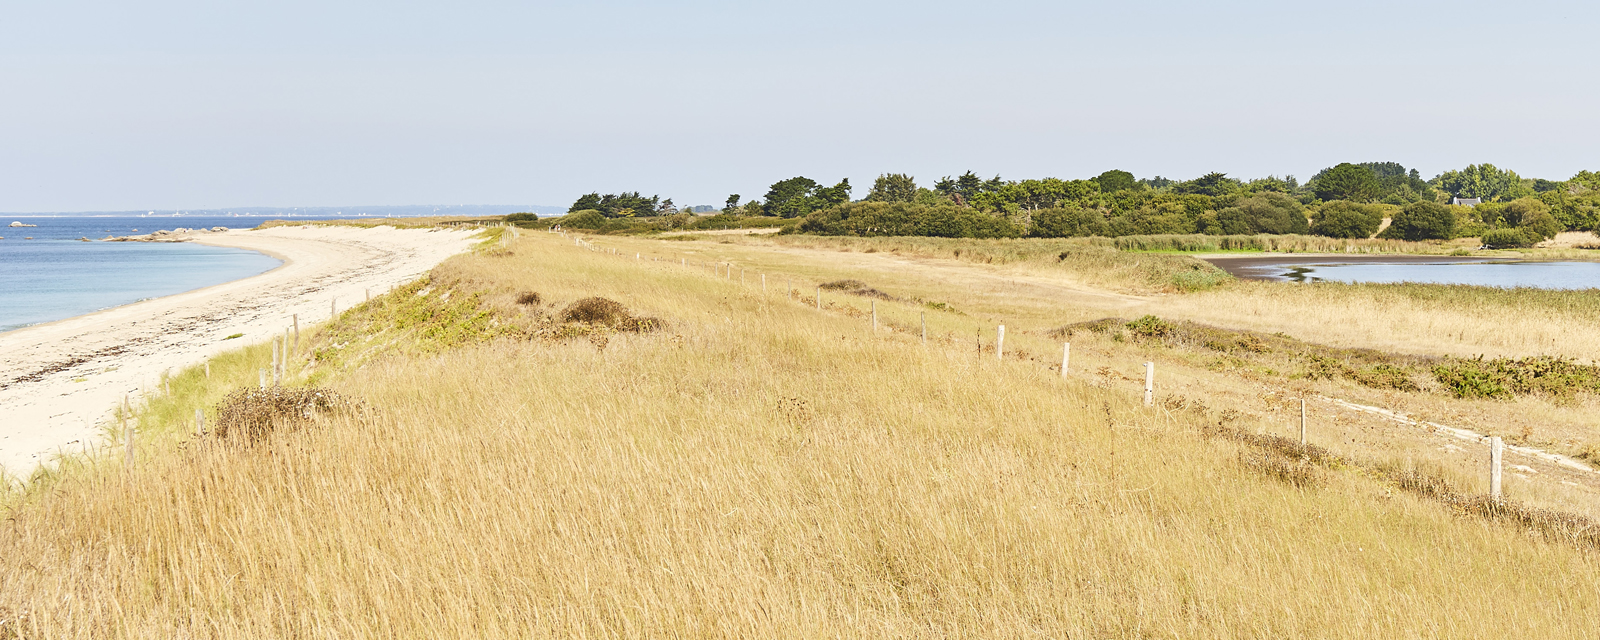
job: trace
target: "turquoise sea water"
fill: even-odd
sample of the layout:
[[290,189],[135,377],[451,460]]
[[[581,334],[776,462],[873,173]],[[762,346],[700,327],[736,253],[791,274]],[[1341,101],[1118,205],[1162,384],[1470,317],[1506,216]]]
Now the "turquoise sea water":
[[[122,218],[15,217],[0,219],[0,332],[89,313],[142,300],[184,292],[259,274],[279,266],[282,261],[253,251],[180,243],[111,243],[78,241],[82,236],[90,239],[144,233],[160,229],[224,226],[240,229],[255,227],[261,221],[236,218]],[[33,227],[7,227],[14,220],[39,226]]]

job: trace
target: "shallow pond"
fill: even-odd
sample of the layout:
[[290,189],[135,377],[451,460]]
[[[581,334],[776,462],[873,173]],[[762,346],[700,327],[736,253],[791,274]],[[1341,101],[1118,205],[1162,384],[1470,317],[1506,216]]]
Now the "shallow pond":
[[1284,265],[1280,278],[1303,282],[1330,281],[1352,283],[1401,283],[1459,284],[1498,287],[1528,287],[1552,289],[1579,289],[1600,288],[1600,263],[1586,262],[1473,262],[1444,264],[1428,263],[1389,263]]

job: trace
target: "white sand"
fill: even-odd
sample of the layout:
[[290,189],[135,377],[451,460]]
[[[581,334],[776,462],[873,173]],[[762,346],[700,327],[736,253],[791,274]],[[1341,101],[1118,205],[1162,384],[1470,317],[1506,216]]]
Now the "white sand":
[[[289,227],[193,235],[195,242],[261,251],[284,260],[285,265],[254,277],[0,334],[0,470],[21,479],[59,452],[69,453],[107,444],[102,440],[116,404],[128,393],[138,405],[144,387],[154,394],[162,372],[196,364],[221,352],[264,341],[282,333],[296,313],[302,324],[322,322],[330,318],[330,300],[337,299],[340,311],[361,302],[368,289],[374,296],[414,279],[448,257],[471,248],[474,231],[331,227]],[[241,339],[223,340],[233,333],[244,333]]]

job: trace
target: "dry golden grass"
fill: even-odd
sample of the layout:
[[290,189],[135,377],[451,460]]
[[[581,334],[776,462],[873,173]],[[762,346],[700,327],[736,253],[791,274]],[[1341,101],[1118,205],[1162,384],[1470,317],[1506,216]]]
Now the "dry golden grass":
[[1339,346],[1363,347],[1419,354],[1524,357],[1539,355],[1559,355],[1587,362],[1600,362],[1600,299],[1591,291],[1494,290],[1478,287],[1426,285],[1345,285],[1334,283],[1287,286],[1281,283],[1237,282],[1223,289],[1179,297],[1168,297],[1149,307],[1151,313],[1219,325],[1270,332],[1284,332],[1303,339]]
[[133,469],[77,469],[11,508],[0,537],[0,637],[618,637],[1444,637],[1569,636],[1600,622],[1600,559],[1591,552],[1462,515],[1349,470],[1317,470],[1311,487],[1281,483],[1253,469],[1244,445],[1201,435],[1217,412],[1144,410],[1126,386],[1064,380],[1035,361],[1052,341],[1025,332],[1008,338],[1008,362],[972,354],[966,331],[987,319],[931,312],[933,346],[915,340],[909,303],[876,302],[899,329],[871,335],[859,316],[867,300],[839,299],[827,312],[682,267],[597,254],[535,232],[518,241],[512,256],[464,255],[436,270],[433,281],[482,290],[484,305],[510,304],[532,290],[547,309],[598,295],[671,322],[674,333],[616,334],[607,342],[497,339],[461,347],[408,349],[392,331],[368,340],[389,350],[323,362],[313,375],[373,409],[372,417],[334,416],[249,449],[204,444],[154,449]]

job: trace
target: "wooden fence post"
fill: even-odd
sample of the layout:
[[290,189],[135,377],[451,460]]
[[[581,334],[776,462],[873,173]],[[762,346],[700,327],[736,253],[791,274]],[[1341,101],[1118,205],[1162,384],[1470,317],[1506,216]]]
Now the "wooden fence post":
[[370,303],[370,299],[371,297],[370,292],[370,288],[364,288],[365,298],[365,303]]
[[1498,503],[1502,498],[1502,472],[1503,442],[1502,438],[1496,436],[1491,438],[1490,445],[1490,493],[1493,500]]
[[822,288],[819,286],[816,293],[816,309],[821,311],[822,307],[821,293]]
[[766,274],[762,273],[761,276],[762,289],[764,296],[767,292]]
[[878,327],[878,322],[876,308],[876,301],[874,300],[870,302],[871,306],[872,330],[875,334]]
[[330,319],[334,319],[337,317],[336,308],[336,297],[330,299]]
[[121,421],[122,427],[125,433],[125,445],[126,467],[131,469],[134,465],[135,461],[135,455],[134,450],[135,444],[134,427],[128,424],[128,416],[124,415]]
[[1070,357],[1070,341],[1064,344],[1061,366],[1061,376],[1064,378],[1068,377]]
[[1003,349],[1005,334],[1005,325],[999,325],[997,332],[997,344],[996,342],[997,360],[1003,361]]
[[1300,444],[1303,450],[1306,445],[1307,441],[1307,428],[1306,405],[1305,400],[1303,397],[1300,401]]
[[260,389],[266,389],[266,369],[261,367],[258,371],[258,385]]
[[195,408],[195,427],[196,429],[195,434],[198,436],[204,436],[204,413],[202,408]]
[[1148,407],[1153,406],[1154,372],[1154,362],[1145,362],[1146,374],[1144,396],[1144,406]]
[[922,344],[926,347],[927,340],[926,313],[924,310],[921,314],[921,334]]
[[204,368],[205,376],[208,380],[211,376],[211,367],[208,359],[204,363]]

